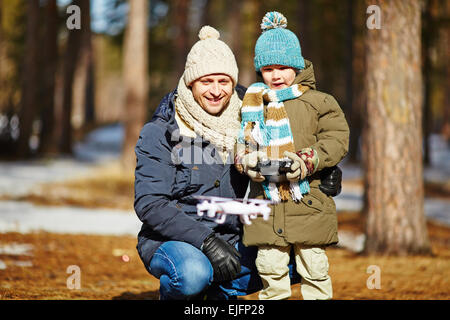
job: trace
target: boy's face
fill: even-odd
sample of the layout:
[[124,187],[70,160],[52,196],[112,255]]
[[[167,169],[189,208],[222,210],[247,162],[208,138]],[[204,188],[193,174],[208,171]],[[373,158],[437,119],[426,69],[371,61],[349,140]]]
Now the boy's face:
[[277,90],[286,88],[292,85],[296,76],[295,69],[291,67],[279,65],[268,65],[270,66],[265,66],[261,68],[261,73],[265,84],[269,86],[272,89]]
[[210,74],[202,77],[196,80],[191,84],[191,88],[194,98],[201,106],[205,111],[212,115],[218,115],[227,105],[233,93],[233,83],[230,77],[224,74]]

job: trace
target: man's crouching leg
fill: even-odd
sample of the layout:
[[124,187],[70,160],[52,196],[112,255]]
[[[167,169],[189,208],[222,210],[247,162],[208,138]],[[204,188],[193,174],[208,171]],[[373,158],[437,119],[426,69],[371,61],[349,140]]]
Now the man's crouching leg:
[[195,299],[210,286],[213,280],[213,269],[207,257],[198,249],[188,243],[176,241],[170,241],[163,244],[158,248],[150,262],[149,269],[150,273],[160,280],[160,300],[169,300],[174,299],[178,300]]

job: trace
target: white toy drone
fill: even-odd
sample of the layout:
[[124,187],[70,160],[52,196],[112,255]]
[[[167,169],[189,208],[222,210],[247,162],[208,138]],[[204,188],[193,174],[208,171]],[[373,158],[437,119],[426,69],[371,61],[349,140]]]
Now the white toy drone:
[[268,220],[270,215],[271,209],[268,205],[273,202],[269,200],[257,199],[236,199],[208,196],[193,196],[197,199],[201,201],[201,202],[197,204],[197,214],[202,217],[206,211],[208,217],[216,217],[215,223],[221,224],[225,222],[226,216],[231,214],[238,215],[242,223],[249,225],[251,224],[250,219],[254,219],[261,215],[263,216],[264,220]]

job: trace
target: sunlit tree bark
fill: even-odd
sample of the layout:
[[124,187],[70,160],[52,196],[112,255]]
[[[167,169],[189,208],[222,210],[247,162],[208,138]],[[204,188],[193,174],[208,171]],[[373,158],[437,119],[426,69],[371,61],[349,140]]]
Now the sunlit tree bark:
[[146,119],[149,83],[148,76],[148,32],[147,25],[149,0],[133,0],[129,2],[130,6],[128,20],[128,24],[125,35],[124,46],[124,59],[123,66],[125,93],[124,118],[125,134],[122,153],[122,163],[125,169],[131,169],[135,167],[136,163],[134,149],[141,129]]
[[381,10],[381,29],[367,30],[367,107],[364,150],[367,218],[365,252],[370,253],[377,253],[398,255],[431,253],[424,213],[424,197],[422,151],[422,83],[421,60],[421,4],[419,0],[369,0],[366,5],[377,4]]

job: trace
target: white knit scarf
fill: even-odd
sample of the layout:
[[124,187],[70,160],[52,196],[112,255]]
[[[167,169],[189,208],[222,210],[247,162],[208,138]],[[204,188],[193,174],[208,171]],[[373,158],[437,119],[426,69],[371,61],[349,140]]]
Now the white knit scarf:
[[180,78],[177,90],[178,96],[175,101],[176,108],[180,116],[194,131],[197,134],[217,147],[219,152],[223,152],[227,153],[233,151],[240,128],[240,110],[242,103],[237,95],[236,91],[234,91],[226,108],[221,114],[217,116],[211,115],[204,110],[193,97],[193,93],[185,84],[183,77]]

